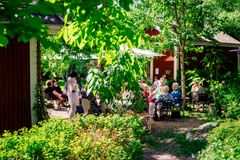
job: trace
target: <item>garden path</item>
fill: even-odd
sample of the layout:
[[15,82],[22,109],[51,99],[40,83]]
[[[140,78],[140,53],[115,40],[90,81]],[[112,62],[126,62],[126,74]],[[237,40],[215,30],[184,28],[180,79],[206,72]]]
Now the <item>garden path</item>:
[[[146,145],[144,149],[144,159],[147,160],[193,160],[195,159],[191,156],[182,156],[177,154],[175,154],[179,152],[179,148],[180,146],[175,142],[174,135],[181,134],[185,135],[193,130],[196,130],[205,123],[204,121],[196,119],[197,118],[181,118],[183,119],[179,119],[173,120],[171,119],[159,121],[152,121],[152,133],[151,133],[153,140],[152,145]],[[161,141],[161,138],[159,138],[159,134],[162,134],[160,133],[165,133],[161,136],[166,136],[169,137]],[[206,137],[206,132],[202,132],[200,136],[199,134],[198,137]],[[165,134],[174,134],[172,137]],[[168,133],[169,129],[170,130],[172,131]]]

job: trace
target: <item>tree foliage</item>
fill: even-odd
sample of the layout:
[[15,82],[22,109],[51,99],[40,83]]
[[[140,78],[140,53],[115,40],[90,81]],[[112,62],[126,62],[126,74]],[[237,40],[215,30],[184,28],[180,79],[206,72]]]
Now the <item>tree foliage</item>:
[[217,27],[219,28],[219,30],[223,31],[235,38],[238,38],[236,39],[240,40],[240,9],[239,11],[240,5],[240,0],[212,0],[208,2],[212,4],[211,5],[215,7],[215,11],[214,14],[219,17],[218,18],[220,22]]
[[12,39],[17,37],[18,41],[25,42],[29,41],[33,37],[38,39],[42,37],[47,34],[47,26],[43,24],[43,20],[39,17],[36,15],[40,14],[47,15],[53,14],[58,12],[59,7],[58,5],[54,5],[51,3],[47,1],[41,1],[43,0],[38,1],[26,0],[4,0],[0,2],[0,21],[1,19],[0,28],[0,46],[5,46],[9,43],[9,38]]
[[65,43],[62,39],[59,39],[55,36],[50,36],[43,39],[41,40],[42,44],[42,72],[44,79],[48,79],[53,77],[57,77],[61,76],[64,80],[67,76],[72,70],[77,71],[79,76],[81,75],[82,76],[86,77],[86,76],[88,72],[89,68],[93,67],[93,60],[91,56],[89,55],[83,55],[79,49],[78,48],[67,45]]
[[133,24],[133,23],[127,14],[127,10],[130,10],[129,6],[132,1],[130,0],[121,0],[117,1],[113,0],[106,0],[84,1],[78,1],[73,0],[69,1],[64,1],[64,6],[66,11],[64,21],[65,19],[65,24],[60,35],[68,44],[78,46],[79,49],[88,51],[89,50],[94,53],[102,53],[102,51],[111,50],[119,50],[119,46],[123,44],[128,44],[129,49],[133,46],[138,46],[142,45],[143,41],[143,31],[139,30],[137,26]]
[[[138,22],[138,23],[142,23],[147,22],[146,26],[152,27],[159,26],[160,33],[154,44],[157,44],[162,50],[171,48],[172,49],[175,45],[178,49],[178,53],[174,56],[179,56],[180,58],[181,77],[182,93],[185,102],[186,91],[185,88],[185,55],[186,51],[196,48],[194,44],[200,40],[202,36],[206,37],[210,37],[216,32],[216,28],[212,27],[217,23],[216,17],[212,14],[213,8],[207,1],[197,0],[143,0],[142,3],[137,4],[135,16]],[[140,13],[141,17],[138,17],[138,13]],[[149,18],[151,20],[145,20]]]
[[128,0],[106,0],[84,1],[60,1],[64,3],[64,7],[66,11],[64,19],[65,24],[59,35],[68,45],[78,47],[82,54],[93,54],[99,57],[97,65],[103,65],[102,69],[93,69],[90,73],[88,80],[89,84],[88,85],[90,90],[96,94],[100,95],[102,101],[107,102],[111,102],[115,99],[119,99],[119,95],[121,94],[121,87],[127,83],[130,91],[134,91],[136,93],[140,91],[138,80],[143,78],[145,74],[141,60],[129,54],[133,48],[142,46],[148,42],[143,30],[141,30],[139,26],[135,25],[134,22],[129,14],[130,5],[134,1]]
[[106,61],[103,69],[97,69],[95,68],[89,71],[89,74],[87,78],[88,88],[96,94],[97,94],[101,97],[101,101],[108,104],[110,103],[118,109],[118,108],[123,106],[127,107],[123,101],[125,101],[122,96],[123,91],[129,91],[133,97],[134,94],[134,100],[129,97],[129,101],[133,104],[135,112],[136,110],[142,111],[144,105],[142,99],[141,91],[139,87],[139,80],[146,78],[146,73],[145,69],[147,60],[142,57],[136,56],[127,52],[119,52],[119,53],[111,52],[111,54],[107,53],[106,52],[105,57]]

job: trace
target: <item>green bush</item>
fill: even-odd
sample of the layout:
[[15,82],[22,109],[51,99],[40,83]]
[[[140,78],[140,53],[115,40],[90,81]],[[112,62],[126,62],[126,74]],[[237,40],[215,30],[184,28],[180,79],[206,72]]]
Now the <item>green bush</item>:
[[239,147],[240,141],[240,120],[232,122],[230,121],[224,123],[210,132],[207,139],[208,141],[208,146],[200,153],[199,158],[202,160],[217,160],[224,159],[235,160],[240,159],[240,145]]
[[0,138],[0,159],[6,160],[9,159],[142,159],[143,153],[141,139],[145,131],[139,118],[136,116],[122,115],[124,116],[115,115],[105,117],[101,116],[98,117],[94,116],[80,116],[72,121],[53,119],[41,123],[40,126],[33,126],[30,130],[24,129],[14,133],[4,133],[2,138]]
[[238,77],[234,79],[233,80],[228,82],[224,87],[219,97],[218,96],[219,102],[222,106],[223,104],[224,110],[224,115],[226,118],[239,119],[240,117],[240,94],[239,89],[240,91],[240,84],[239,86],[240,81],[240,77]]

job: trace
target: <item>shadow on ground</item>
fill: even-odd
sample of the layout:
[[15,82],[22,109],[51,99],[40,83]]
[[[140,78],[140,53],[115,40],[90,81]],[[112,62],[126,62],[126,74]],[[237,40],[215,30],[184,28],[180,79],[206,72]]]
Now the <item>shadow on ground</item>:
[[206,138],[208,130],[203,127],[205,123],[204,121],[193,118],[188,118],[184,119],[169,120],[157,121],[152,121],[152,133],[150,133],[145,137],[144,158],[146,160],[192,160],[194,159],[193,155],[197,154],[206,144]]

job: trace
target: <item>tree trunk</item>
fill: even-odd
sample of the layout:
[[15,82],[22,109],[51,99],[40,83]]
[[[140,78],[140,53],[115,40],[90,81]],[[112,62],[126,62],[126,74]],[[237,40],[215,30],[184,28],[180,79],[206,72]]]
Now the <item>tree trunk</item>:
[[37,41],[37,81],[39,84],[39,89],[42,95],[43,91],[42,79],[41,72],[41,54],[40,47],[40,43],[41,42]]
[[44,119],[48,118],[48,115],[47,110],[44,104],[44,94],[43,89],[42,78],[41,71],[42,73],[41,64],[41,58],[40,43],[41,42],[37,41],[37,108],[38,106],[37,111],[38,121],[44,120]]
[[182,45],[180,45],[179,53],[180,57],[180,61],[181,77],[181,84],[182,92],[183,104],[183,108],[185,108],[186,104],[186,84],[185,71],[184,56],[184,46]]

